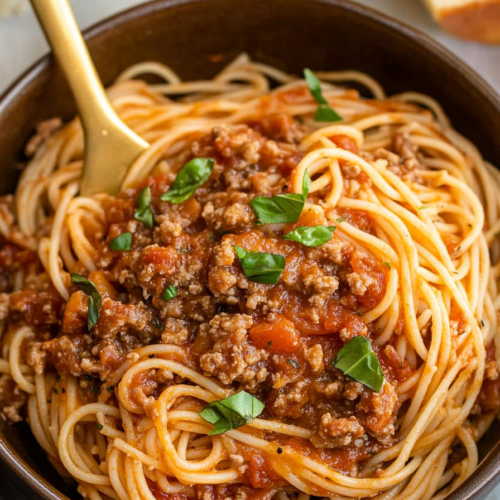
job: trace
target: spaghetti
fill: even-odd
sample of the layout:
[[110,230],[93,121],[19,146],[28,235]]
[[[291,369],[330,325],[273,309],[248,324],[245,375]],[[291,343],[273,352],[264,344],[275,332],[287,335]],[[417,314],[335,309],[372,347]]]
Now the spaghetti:
[[[500,175],[469,142],[453,129],[436,101],[413,92],[387,98],[379,84],[368,76],[355,72],[319,72],[322,96],[343,122],[330,124],[314,121],[317,105],[306,82],[241,55],[211,81],[182,82],[172,70],[158,63],[141,63],[125,71],[107,93],[122,120],[152,145],[130,169],[118,198],[102,194],[87,198],[77,197],[83,157],[83,135],[78,117],[65,126],[49,121],[27,147],[36,152],[21,177],[15,196],[5,196],[0,206],[2,288],[0,299],[3,330],[1,365],[4,415],[16,422],[27,397],[27,419],[37,440],[59,472],[77,479],[81,495],[93,499],[145,500],[190,498],[307,500],[311,495],[330,498],[443,499],[473,472],[478,462],[477,442],[487,430],[500,406],[498,311],[500,199],[496,196]],[[217,434],[202,410],[243,390],[266,405],[262,412]],[[163,201],[192,159],[204,159],[208,175],[183,202]],[[358,337],[369,338],[365,374],[340,368],[339,353]],[[255,199],[260,195],[267,210],[281,210],[278,222],[260,224]],[[373,94],[373,99],[361,99],[357,92],[336,84],[355,80]],[[150,84],[134,79],[147,73],[161,78],[165,83]],[[283,199],[298,213],[295,222],[284,216]],[[381,369],[371,386],[366,371],[376,373],[368,358]],[[265,270],[270,255],[277,268]],[[260,265],[257,278],[247,268]]]

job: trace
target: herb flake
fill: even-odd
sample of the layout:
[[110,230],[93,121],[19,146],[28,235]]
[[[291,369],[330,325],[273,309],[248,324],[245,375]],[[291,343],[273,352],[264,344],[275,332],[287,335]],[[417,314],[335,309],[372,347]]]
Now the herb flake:
[[176,297],[178,293],[177,290],[177,288],[173,285],[169,285],[165,290],[163,295],[163,299],[166,301],[168,301]]
[[146,186],[139,194],[136,201],[136,209],[134,212],[134,218],[144,224],[148,227],[153,228],[154,222],[153,217],[153,213],[151,207],[151,190],[150,186]]
[[88,311],[88,329],[90,332],[97,322],[102,306],[102,300],[96,285],[89,279],[81,275],[74,273],[70,275],[72,283],[79,287],[89,298]]
[[307,68],[304,70],[304,74],[310,93],[318,104],[318,108],[313,119],[318,122],[334,122],[341,121],[342,117],[334,110],[331,107],[323,96],[321,88],[321,82],[314,72]]
[[163,325],[157,317],[153,317],[152,322],[153,326],[158,329],[163,329]]
[[234,246],[235,252],[245,275],[250,281],[259,283],[276,285],[285,267],[286,263],[285,257],[281,255],[262,252],[250,252],[240,247]]
[[364,336],[357,336],[344,345],[332,362],[332,366],[340,370],[345,374],[373,390],[379,392],[382,387],[384,380],[384,375],[376,354],[373,351],[370,343]]
[[169,191],[161,195],[160,199],[175,204],[179,204],[187,200],[195,193],[196,189],[206,182],[212,173],[215,161],[211,158],[195,158],[186,164],[179,172]]
[[288,363],[294,367],[296,370],[300,369],[300,364],[295,360],[291,358],[289,358],[288,361]]
[[302,194],[293,193],[289,194],[280,194],[271,198],[264,196],[259,196],[252,199],[249,203],[258,219],[258,224],[279,223],[287,223],[296,222],[299,218],[305,204],[310,187],[310,178],[307,169],[304,174],[302,185]]
[[331,239],[336,228],[336,226],[325,227],[320,225],[311,227],[304,226],[300,226],[294,229],[286,235],[285,234],[284,239],[298,242],[307,247],[315,247],[323,245]]
[[200,416],[206,421],[216,426],[208,435],[216,435],[224,433],[230,430],[238,428],[251,422],[263,412],[265,405],[260,401],[243,390],[227,398],[209,404],[200,412]]
[[110,242],[109,247],[110,250],[119,251],[128,251],[131,249],[132,239],[132,233],[128,232],[125,232],[115,238]]

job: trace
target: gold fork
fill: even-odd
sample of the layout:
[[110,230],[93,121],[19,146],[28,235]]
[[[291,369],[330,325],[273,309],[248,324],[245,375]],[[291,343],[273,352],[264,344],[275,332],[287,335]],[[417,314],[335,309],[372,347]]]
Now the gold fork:
[[150,145],[128,128],[119,118],[109,102],[74,17],[68,0],[30,0],[59,65],[68,82],[76,101],[79,114],[83,126],[85,142],[84,168],[80,191],[80,195],[87,196],[101,192],[112,194],[118,193],[127,171],[135,159]]

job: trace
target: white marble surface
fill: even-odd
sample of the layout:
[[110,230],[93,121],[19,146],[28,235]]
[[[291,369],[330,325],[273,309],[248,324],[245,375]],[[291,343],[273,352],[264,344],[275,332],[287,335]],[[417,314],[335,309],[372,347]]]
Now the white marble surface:
[[[422,30],[456,53],[478,72],[500,93],[500,46],[487,46],[464,41],[453,37],[442,31],[432,20],[420,0],[354,0],[386,13]],[[19,16],[0,19],[0,79],[0,92],[7,88],[10,83],[42,55],[47,52],[48,47],[32,13],[27,13]],[[75,15],[80,26],[84,28],[106,17],[143,2],[143,0],[73,0]],[[500,486],[487,499],[490,500],[500,500]]]

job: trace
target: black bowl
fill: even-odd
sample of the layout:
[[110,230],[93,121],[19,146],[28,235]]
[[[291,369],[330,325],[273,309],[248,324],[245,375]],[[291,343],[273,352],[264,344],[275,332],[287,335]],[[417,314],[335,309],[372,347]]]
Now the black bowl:
[[[167,63],[185,79],[209,78],[238,54],[246,50],[254,60],[273,64],[291,73],[300,74],[304,67],[327,70],[356,69],[369,73],[381,82],[389,94],[412,90],[427,93],[439,101],[457,129],[476,144],[486,159],[500,166],[500,98],[477,74],[439,45],[417,31],[364,7],[342,0],[158,0],[129,10],[99,24],[84,33],[102,81],[107,85],[129,65],[145,60],[157,60]],[[14,190],[19,171],[18,166],[23,162],[22,149],[37,123],[55,115],[69,120],[75,113],[75,106],[66,83],[51,57],[47,56],[37,63],[8,90],[0,101],[0,154],[4,173],[0,181],[0,191],[5,194]],[[56,500],[79,497],[73,484],[66,482],[55,473],[25,423],[9,426],[0,422],[0,455],[24,489],[43,499]],[[480,443],[481,464],[475,472],[450,498],[460,500],[484,497],[494,486],[500,467],[500,425],[496,422]],[[219,62],[210,62],[209,55],[221,54]]]

